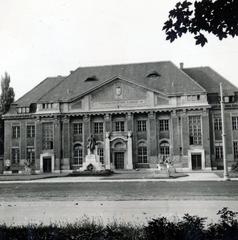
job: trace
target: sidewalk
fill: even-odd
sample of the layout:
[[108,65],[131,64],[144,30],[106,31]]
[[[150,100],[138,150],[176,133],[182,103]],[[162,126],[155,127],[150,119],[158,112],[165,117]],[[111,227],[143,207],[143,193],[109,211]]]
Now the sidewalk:
[[[80,182],[161,182],[159,181],[168,182],[193,181],[223,181],[223,178],[219,177],[215,172],[195,172],[183,173],[179,175],[181,176],[171,178],[167,178],[155,173],[154,171],[141,171],[143,172],[137,171],[121,171],[107,177],[103,176],[98,177],[94,176],[93,177],[83,176],[72,176],[72,177],[64,175],[62,176],[59,175],[55,176],[53,175],[36,179],[26,180],[21,180],[1,181],[0,179],[0,184],[19,183],[68,183],[73,182],[71,183]],[[232,178],[231,181],[237,181],[238,178]]]

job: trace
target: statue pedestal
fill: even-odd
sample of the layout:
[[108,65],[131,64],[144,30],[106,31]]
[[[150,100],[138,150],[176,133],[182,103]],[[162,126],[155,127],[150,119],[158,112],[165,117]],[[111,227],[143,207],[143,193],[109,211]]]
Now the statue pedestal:
[[99,156],[95,154],[88,154],[87,156],[86,154],[85,161],[82,166],[79,170],[82,171],[89,170],[94,171],[98,171],[105,170],[105,168],[102,164],[99,159]]

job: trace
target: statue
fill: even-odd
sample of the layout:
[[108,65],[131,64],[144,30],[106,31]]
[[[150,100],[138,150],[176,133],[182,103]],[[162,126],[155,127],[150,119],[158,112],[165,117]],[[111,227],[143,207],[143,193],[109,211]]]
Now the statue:
[[88,139],[88,143],[87,147],[89,150],[90,154],[93,153],[94,149],[95,151],[96,141],[95,139],[92,134]]

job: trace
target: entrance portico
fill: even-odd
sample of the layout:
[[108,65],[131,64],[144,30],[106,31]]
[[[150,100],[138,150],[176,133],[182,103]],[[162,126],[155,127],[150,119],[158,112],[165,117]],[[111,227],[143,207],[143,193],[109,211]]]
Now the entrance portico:
[[105,157],[106,169],[133,169],[132,158],[132,144],[131,133],[129,130],[126,134],[124,133],[111,133],[111,135],[108,131],[106,134],[105,149]]

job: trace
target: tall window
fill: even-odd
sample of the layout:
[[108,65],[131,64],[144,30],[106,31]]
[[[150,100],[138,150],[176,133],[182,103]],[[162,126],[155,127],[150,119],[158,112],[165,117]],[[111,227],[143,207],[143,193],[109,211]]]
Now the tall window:
[[137,123],[137,128],[138,132],[145,132],[146,130],[146,120],[138,120]]
[[115,131],[120,132],[126,131],[125,130],[124,121],[116,121],[115,124]]
[[100,162],[103,164],[104,164],[104,151],[103,147],[99,146],[97,150],[97,153],[99,157]]
[[217,130],[222,130],[222,122],[220,117],[215,117],[214,120],[214,129]]
[[20,157],[20,152],[19,148],[12,148],[12,163],[14,164],[19,163]]
[[165,141],[163,141],[162,143],[161,141],[160,148],[160,155],[164,161],[170,154],[170,150],[169,143]]
[[78,135],[82,134],[82,123],[74,123],[73,126],[73,131],[74,135]]
[[35,161],[35,149],[32,147],[28,147],[27,150],[27,160],[31,162],[32,163],[36,162]]
[[140,145],[139,143],[138,150],[138,154],[137,152],[138,156],[138,163],[147,163],[147,145],[146,147],[145,143],[141,143]]
[[20,138],[20,126],[12,126],[12,138]]
[[201,117],[199,116],[189,116],[189,129],[190,145],[201,145],[202,143],[201,126]]
[[233,143],[234,157],[236,159],[238,159],[238,141],[234,141]]
[[232,117],[232,129],[234,130],[238,130],[238,117]]
[[82,165],[83,161],[83,153],[82,146],[81,144],[77,144],[74,146],[73,153],[73,164],[76,165]]
[[163,119],[159,120],[159,127],[160,131],[168,131],[169,129],[169,120],[167,119]]
[[103,122],[94,122],[94,133],[97,134],[103,133]]
[[34,138],[35,136],[35,126],[33,125],[27,125],[27,138]]
[[53,149],[53,123],[44,123],[42,124],[43,140],[43,149],[45,150],[49,149]]
[[221,146],[215,146],[215,159],[220,160],[218,159],[223,159],[223,147]]

